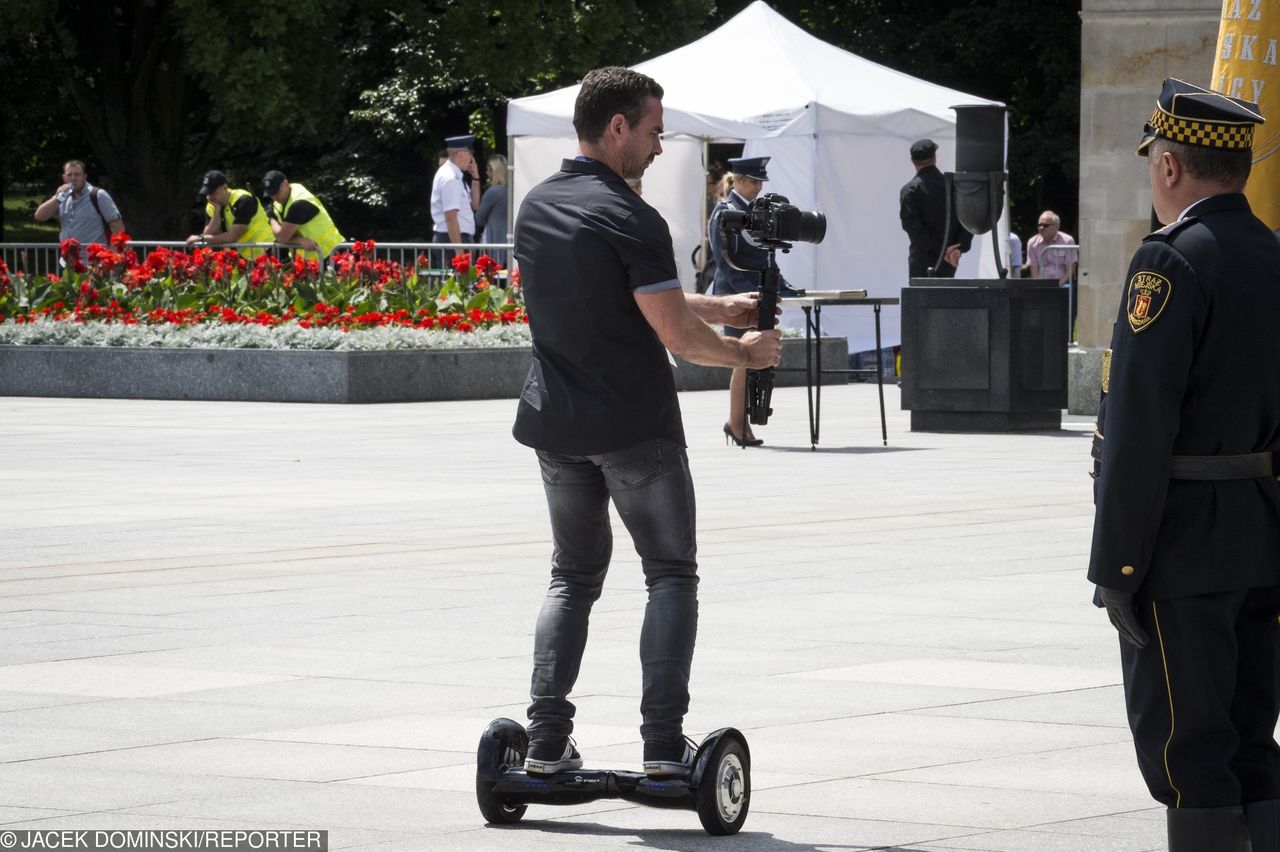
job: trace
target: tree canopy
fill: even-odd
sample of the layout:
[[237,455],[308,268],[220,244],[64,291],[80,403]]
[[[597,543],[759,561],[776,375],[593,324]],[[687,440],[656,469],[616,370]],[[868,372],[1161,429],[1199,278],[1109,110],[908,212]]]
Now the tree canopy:
[[[505,101],[571,84],[593,66],[636,63],[696,39],[747,6],[746,0],[668,0],[660,4],[629,0],[394,0],[378,5],[345,0],[300,0],[268,7],[245,0],[115,0],[93,4],[67,0],[7,0],[0,7],[0,72],[4,75],[6,128],[0,147],[4,187],[28,181],[52,189],[63,160],[81,158],[120,202],[130,234],[148,238],[177,238],[193,231],[201,214],[196,192],[203,171],[219,167],[236,185],[256,189],[263,172],[278,167],[320,194],[350,238],[419,239],[429,236],[428,191],[442,137],[468,131],[482,136],[489,151],[505,149]],[[823,40],[914,76],[1011,104],[1010,186],[1017,224],[1047,205],[1074,222],[1078,125],[1079,3],[1028,5],[1009,0],[921,0],[908,11],[892,0],[774,0],[773,7]],[[724,63],[751,62],[755,74],[770,61],[767,45],[751,45]]]

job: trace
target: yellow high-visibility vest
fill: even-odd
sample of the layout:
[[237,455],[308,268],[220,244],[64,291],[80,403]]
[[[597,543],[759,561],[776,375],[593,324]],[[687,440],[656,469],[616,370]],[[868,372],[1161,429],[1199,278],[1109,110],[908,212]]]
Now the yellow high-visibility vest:
[[[266,213],[263,209],[260,201],[247,190],[239,189],[229,189],[230,198],[228,203],[223,209],[223,230],[228,232],[235,223],[233,208],[240,199],[247,196],[254,199],[256,211],[246,230],[237,241],[241,243],[273,243],[274,237]],[[252,258],[264,253],[264,249],[243,248],[239,251],[247,257]],[[212,219],[215,214],[215,205],[207,202],[205,210],[206,216]]]
[[[272,203],[278,219],[281,223],[285,222],[288,213],[294,203],[305,200],[314,205],[318,212],[310,221],[299,226],[297,232],[306,238],[315,241],[320,247],[321,257],[326,258],[331,254],[335,247],[345,240],[336,227],[320,200],[313,195],[301,183],[291,183],[289,199],[282,205],[277,201]],[[304,257],[314,256],[314,252],[303,252]]]

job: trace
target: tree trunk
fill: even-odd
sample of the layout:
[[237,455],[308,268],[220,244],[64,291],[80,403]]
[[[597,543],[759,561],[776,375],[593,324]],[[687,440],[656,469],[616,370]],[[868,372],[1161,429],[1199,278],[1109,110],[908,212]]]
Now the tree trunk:
[[60,17],[67,27],[58,31],[64,54],[55,67],[80,112],[82,129],[96,157],[110,177],[104,183],[118,203],[128,234],[148,239],[181,239],[187,235],[190,210],[195,205],[199,168],[186,156],[189,133],[187,107],[192,101],[192,87],[185,72],[185,48],[173,20],[170,0],[157,0],[153,3],[64,3]]

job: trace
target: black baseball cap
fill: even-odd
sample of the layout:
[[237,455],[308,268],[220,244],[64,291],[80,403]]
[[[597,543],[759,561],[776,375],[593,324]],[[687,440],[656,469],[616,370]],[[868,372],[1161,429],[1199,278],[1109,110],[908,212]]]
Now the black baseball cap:
[[912,143],[910,150],[911,159],[916,162],[920,162],[928,160],[934,157],[938,146],[932,139],[922,138]]
[[223,172],[216,170],[210,170],[204,175],[202,183],[197,193],[202,196],[207,196],[222,186],[227,185],[228,181],[226,176]]
[[282,183],[287,179],[285,174],[278,170],[271,170],[266,173],[263,178],[263,190],[266,195],[273,196],[278,192]]

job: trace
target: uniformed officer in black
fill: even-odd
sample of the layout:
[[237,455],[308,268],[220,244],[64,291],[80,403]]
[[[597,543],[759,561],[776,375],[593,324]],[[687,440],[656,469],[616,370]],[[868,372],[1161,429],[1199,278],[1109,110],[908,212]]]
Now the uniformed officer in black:
[[962,227],[953,204],[949,228],[946,215],[947,202],[944,177],[936,165],[937,144],[930,139],[919,139],[910,146],[910,157],[918,173],[903,186],[900,195],[900,218],[902,227],[909,237],[909,277],[954,277],[961,254],[970,250],[973,235]]
[[1236,852],[1280,849],[1280,751],[1273,737],[1280,700],[1280,492],[1272,459],[1280,440],[1280,246],[1270,229],[1253,215],[1242,191],[1250,171],[1254,125],[1263,121],[1256,105],[1167,79],[1137,152],[1147,157],[1154,210],[1165,227],[1147,236],[1131,262],[1114,330],[1095,440],[1096,508],[1089,576],[1118,631],[1129,721],[1141,770],[1153,797],[1167,806],[1171,852]]

